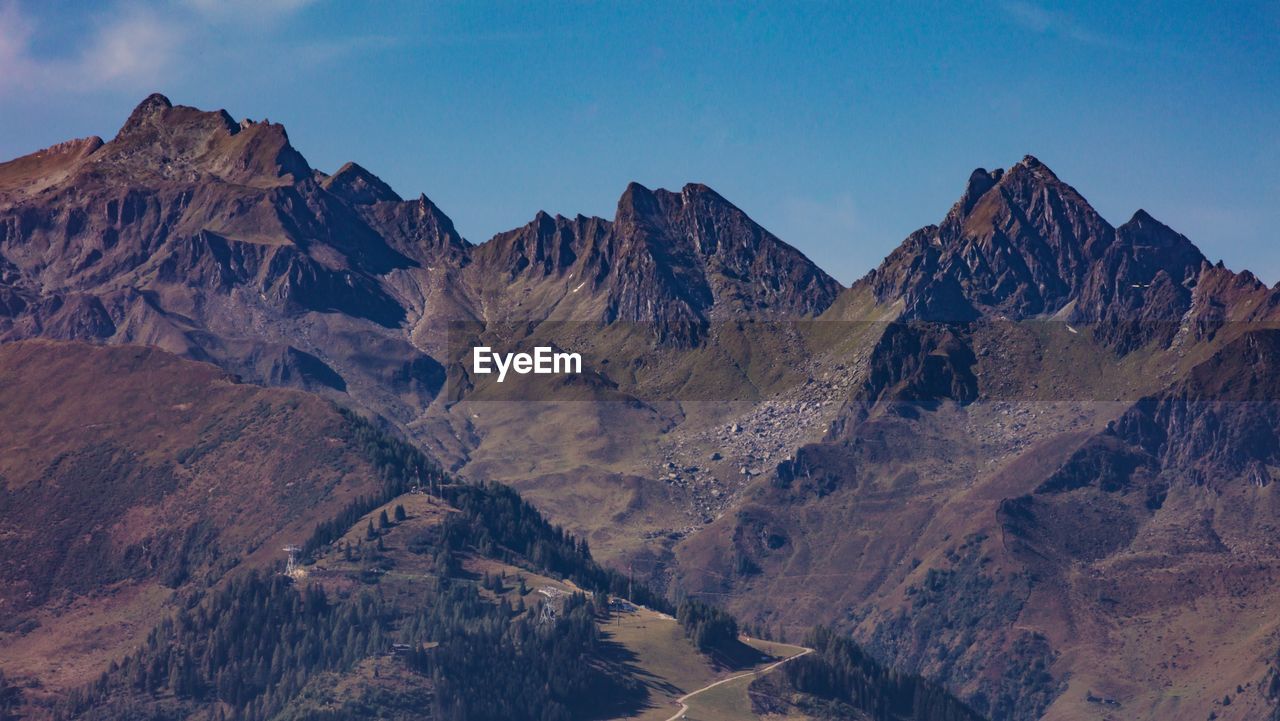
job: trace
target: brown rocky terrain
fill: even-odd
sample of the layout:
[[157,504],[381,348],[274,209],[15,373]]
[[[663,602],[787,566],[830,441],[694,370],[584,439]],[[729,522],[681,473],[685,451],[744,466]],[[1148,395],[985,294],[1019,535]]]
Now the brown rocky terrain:
[[371,462],[350,445],[351,424],[330,402],[302,392],[240,384],[212,365],[182,360],[158,350],[133,346],[109,347],[39,340],[0,345],[0,605],[0,671],[10,678],[39,681],[29,694],[36,699],[89,681],[144,638],[158,617],[181,602],[187,592],[216,582],[229,571],[273,565],[285,557],[284,546],[307,540],[317,520],[334,516],[356,496],[376,492],[380,477]]
[[[1268,671],[1275,654],[1271,478],[1277,471],[1272,390],[1279,289],[1209,262],[1191,241],[1140,210],[1118,228],[1100,216],[1078,191],[1030,155],[1007,170],[977,170],[943,220],[914,232],[869,275],[846,289],[711,189],[693,183],[676,192],[628,186],[612,219],[539,215],[529,224],[473,246],[425,196],[408,201],[354,162],[329,175],[310,168],[280,126],[179,106],[152,95],[112,140],[73,141],[0,165],[0,339],[65,338],[156,346],[259,383],[303,388],[375,414],[468,478],[508,481],[613,564],[795,635],[814,622],[830,623],[896,666],[941,682],[994,719],[1256,719],[1276,705]],[[466,353],[481,342],[499,347],[547,345],[583,353],[584,375],[504,384],[470,374]],[[140,469],[136,484],[159,483]]]
[[400,233],[382,235],[369,228],[351,168],[329,180],[311,170],[278,124],[233,121],[225,112],[202,112],[153,95],[138,106],[116,136],[106,144],[96,138],[56,147],[0,166],[0,254],[4,267],[5,314],[0,329],[6,339],[42,337],[146,344],[219,365],[247,379],[368,396],[388,418],[408,418],[408,408],[429,401],[444,380],[440,365],[411,345],[400,330],[407,312],[381,279],[391,272],[423,264],[461,240],[424,199],[385,209]]
[[[753,222],[748,216],[705,185],[689,184],[678,193],[650,190],[633,182],[621,196],[614,221],[579,216],[573,220],[539,214],[531,224],[498,236],[476,249],[476,276],[491,289],[486,295],[506,295],[515,305],[496,304],[491,316],[501,320],[544,319],[622,321],[649,326],[660,341],[689,345],[703,337],[710,321],[784,319],[818,315],[830,305],[841,286],[796,251]],[[523,297],[511,295],[511,286],[522,287]],[[580,301],[599,303],[600,308],[584,308]]]
[[[1272,369],[1272,291],[1251,277],[1210,265],[1189,241],[1142,212],[1115,230],[1039,162],[1028,158],[1004,173],[979,171],[942,224],[918,231],[847,295],[869,292],[898,319],[881,330],[848,400],[821,442],[802,447],[744,493],[742,504],[677,549],[682,584],[723,599],[740,612],[800,627],[816,616],[851,630],[875,652],[907,671],[941,679],[993,719],[1259,718],[1275,704],[1268,665],[1277,645],[1275,624],[1265,615],[1276,556],[1266,538],[1271,535]],[[848,315],[851,302],[840,300],[830,312]]]
[[[647,592],[593,564],[585,549],[506,488],[456,483],[426,465],[423,456],[314,394],[239,383],[212,365],[185,360],[152,348],[37,340],[0,344],[0,609],[0,711],[18,718],[385,718],[510,718],[498,703],[540,719],[527,694],[558,701],[577,718],[665,719],[680,706],[676,698],[741,672],[749,674],[805,649],[751,640],[715,652],[699,647],[671,614],[602,595],[610,587],[646,600]],[[584,615],[585,590],[602,606]],[[522,672],[539,679],[523,686],[511,680]],[[565,677],[591,680],[562,685]]]
[[[466,418],[427,411],[444,385],[451,323],[479,329],[516,320],[622,324],[644,344],[687,345],[702,342],[710,323],[725,319],[784,319],[816,315],[830,306],[840,286],[818,268],[706,186],[691,185],[677,193],[631,185],[621,197],[615,220],[538,216],[531,224],[474,247],[460,237],[447,217],[424,196],[407,202],[363,167],[350,162],[330,176],[311,168],[290,143],[283,127],[173,104],[155,94],[140,104],[114,138],[68,142],[0,165],[0,338],[52,337],[153,345],[192,358],[213,362],[250,381],[294,386],[351,399],[414,435],[456,464],[463,462],[475,435]],[[456,401],[470,381],[464,377],[447,400]]]

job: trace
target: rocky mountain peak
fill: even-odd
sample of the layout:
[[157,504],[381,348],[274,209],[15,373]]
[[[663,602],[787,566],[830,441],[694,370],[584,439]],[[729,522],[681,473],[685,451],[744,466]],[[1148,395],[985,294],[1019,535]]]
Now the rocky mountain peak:
[[677,343],[693,343],[716,316],[783,318],[817,315],[829,306],[841,287],[797,250],[779,240],[706,185],[690,183],[677,192],[631,182],[620,196],[614,220],[578,215],[573,218],[539,212],[529,224],[498,235],[475,249],[476,265],[504,282],[488,292],[496,296],[515,283],[530,288],[518,303],[520,314],[653,324],[658,338]]
[[[1068,252],[1094,253],[1109,240],[1111,227],[1076,189],[1060,180],[1050,168],[1033,156],[1028,155],[1005,172],[988,174],[993,182],[972,205],[974,212],[966,214],[963,219],[964,236],[982,236],[1001,231],[1012,241],[1033,245],[1038,241],[1046,242]],[[1023,225],[1037,237],[1012,235],[1008,231]]]
[[619,199],[615,215],[615,221],[624,222],[634,219],[646,218],[659,212],[659,205],[655,192],[635,181],[628,184]]
[[661,215],[671,219],[687,209],[697,212],[713,208],[719,208],[746,216],[741,210],[708,185],[700,183],[687,183],[677,192],[663,188],[649,189],[639,183],[631,182],[619,200],[619,208],[632,212],[641,212]]
[[881,302],[903,301],[905,317],[938,320],[968,320],[985,314],[1016,319],[1053,314],[1065,307],[1078,292],[1090,270],[1114,240],[1115,231],[1072,186],[1064,183],[1038,159],[1028,155],[1006,171],[977,169],[970,176],[964,192],[939,225],[918,230],[865,279]]
[[1134,257],[1148,262],[1169,273],[1172,278],[1179,281],[1191,281],[1199,272],[1201,265],[1207,263],[1207,259],[1189,239],[1153,217],[1144,210],[1139,209],[1130,220],[1117,229],[1118,244]]
[[630,182],[619,200],[616,222],[624,222],[631,219],[673,220],[688,208],[706,209],[720,206],[738,213],[743,213],[717,192],[705,184],[697,183],[686,183],[678,193],[662,188],[650,189],[637,182]]
[[212,176],[233,183],[256,186],[275,185],[311,177],[313,173],[306,161],[291,145],[284,126],[266,121],[237,123],[225,110],[205,111],[192,107],[172,104],[164,95],[152,94],[135,108],[117,134],[95,158],[96,168],[109,173],[114,171],[136,183],[144,178],[188,182],[203,176]]
[[158,93],[153,93],[138,104],[132,112],[122,127],[121,131],[156,123],[164,112],[173,108],[173,104],[165,95]]
[[324,188],[356,205],[365,205],[381,202],[399,202],[403,199],[387,184],[375,175],[355,162],[348,162],[332,175],[324,179],[321,184]]
[[119,143],[135,137],[142,142],[154,140],[157,135],[198,131],[211,132],[222,131],[229,135],[235,135],[241,128],[225,110],[204,111],[184,106],[175,107],[167,97],[155,92],[138,104],[121,127],[112,142]]
[[677,198],[681,205],[696,204],[707,206],[722,205],[738,210],[733,204],[709,186],[701,183],[689,183],[683,186]]
[[1015,167],[1029,170],[1029,171],[1042,173],[1051,178],[1057,181],[1057,177],[1050,168],[1033,155],[1026,154]]
[[960,213],[968,214],[979,199],[983,197],[1000,179],[1003,175],[1004,170],[998,168],[992,171],[988,171],[983,168],[977,168],[971,174],[965,191],[957,205]]
[[1134,212],[1134,213],[1126,224],[1126,225],[1133,224],[1141,226],[1154,223],[1161,224],[1144,209],[1140,208]]
[[964,192],[940,224],[916,231],[861,283],[870,285],[880,303],[902,302],[904,318],[962,322],[985,316],[1017,320],[1065,313],[1072,322],[1097,324],[1099,336],[1123,354],[1152,341],[1171,342],[1183,314],[1191,307],[1193,291],[1208,262],[1192,242],[1140,209],[1120,228],[1112,228],[1077,191],[1030,154],[1006,171],[973,170]]
[[1071,316],[1072,321],[1096,324],[1098,335],[1123,353],[1155,340],[1167,345],[1176,334],[1183,316],[1192,305],[1193,291],[1203,270],[1208,267],[1207,260],[1190,240],[1155,219],[1140,209],[1127,223],[1117,228],[1115,241],[1092,267],[1079,292]]

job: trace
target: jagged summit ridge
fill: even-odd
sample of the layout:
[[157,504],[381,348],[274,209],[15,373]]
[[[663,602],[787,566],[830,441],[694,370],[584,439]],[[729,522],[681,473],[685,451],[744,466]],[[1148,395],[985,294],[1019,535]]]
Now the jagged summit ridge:
[[153,94],[137,105],[116,135],[95,157],[94,166],[100,172],[117,172],[128,182],[193,182],[201,178],[213,178],[242,185],[259,186],[280,185],[310,177],[312,172],[305,159],[290,143],[284,126],[268,122],[236,122],[225,110],[207,111],[185,105],[174,105],[163,95]]
[[[347,263],[368,274],[370,290],[393,270],[415,268],[434,274],[431,281],[395,279],[406,312],[383,314],[410,322],[421,313],[440,321],[495,313],[530,320],[565,319],[656,324],[659,336],[692,343],[716,319],[815,317],[829,308],[842,289],[835,280],[706,184],[689,183],[674,191],[631,183],[622,191],[613,218],[538,214],[528,223],[474,247],[462,238],[448,217],[424,195],[406,203],[389,185],[358,163],[349,162],[330,175],[311,169],[278,123],[237,121],[224,111],[201,111],[156,94],[141,101],[112,141],[58,154],[64,187],[99,188],[102,204],[121,188],[148,189],[164,197],[156,207],[131,211],[152,219],[144,233],[294,245],[316,259],[325,247],[338,253],[320,263],[324,275]],[[1053,317],[1110,324],[1118,343],[1127,346],[1150,339],[1119,322],[1182,313],[1189,305],[1203,258],[1192,244],[1141,211],[1118,230],[1105,221],[1078,192],[1030,154],[1007,169],[975,169],[959,199],[940,222],[915,232],[861,283],[884,306],[900,305],[903,318],[942,320]],[[53,179],[54,162],[45,158],[8,173],[25,188],[31,176]],[[98,264],[97,276],[105,278],[102,259],[81,252],[80,266]],[[229,185],[249,189],[236,203],[221,197]],[[0,193],[8,187],[5,170],[17,165],[0,165]],[[329,309],[335,305],[315,298],[312,305]],[[218,277],[242,276],[220,270]]]
[[[1030,154],[1007,170],[976,169],[970,176],[962,195],[939,224],[922,228],[910,236],[862,281],[882,304],[901,301],[905,318],[963,322],[981,317],[1017,319],[1052,316],[1063,311],[1078,322],[1099,321],[1116,310],[1111,306],[1118,298],[1126,315],[1133,316],[1141,307],[1174,301],[1173,313],[1184,310],[1204,258],[1195,246],[1141,210],[1119,231],[1100,216],[1077,190],[1064,182],[1044,163]],[[1164,294],[1148,303],[1147,294],[1128,292],[1163,285],[1156,277],[1161,271],[1179,290],[1156,290]]]
[[355,162],[348,162],[332,175],[324,178],[320,184],[331,192],[340,195],[352,203],[363,205],[381,202],[399,202],[403,199],[387,184],[378,177]]
[[706,185],[690,183],[677,192],[648,188],[633,181],[621,194],[613,220],[579,215],[573,218],[539,212],[528,225],[498,235],[475,249],[477,266],[510,283],[556,284],[557,292],[546,291],[554,307],[539,312],[562,313],[582,321],[653,323],[659,337],[692,343],[712,320],[721,317],[789,318],[818,315],[832,303],[841,286],[801,253],[758,225],[746,214]]
[[813,316],[827,308],[841,287],[798,251],[779,240],[706,185],[690,184],[675,192],[633,184],[622,194],[615,219],[538,215],[533,222],[476,247],[463,239],[448,216],[424,195],[407,201],[373,173],[353,161],[329,175],[313,169],[290,142],[284,126],[181,105],[157,93],[139,102],[110,142],[93,137],[0,164],[0,340],[48,337],[149,344],[220,365],[248,380],[350,391],[382,416],[405,421],[428,404],[440,387],[440,339],[448,322],[514,319],[630,322],[653,328],[659,340],[695,344],[715,318]]
[[117,134],[117,137],[136,128],[156,123],[161,119],[165,111],[172,109],[173,105],[167,96],[160,93],[153,93],[138,104],[131,113],[126,121]]

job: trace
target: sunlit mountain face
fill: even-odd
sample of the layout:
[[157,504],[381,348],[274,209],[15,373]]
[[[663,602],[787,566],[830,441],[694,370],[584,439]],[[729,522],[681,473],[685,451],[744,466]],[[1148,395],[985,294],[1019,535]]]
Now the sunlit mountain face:
[[74,139],[0,165],[0,715],[22,718],[324,719],[329,718],[566,719],[797,718],[908,721],[1072,719],[1270,719],[1276,705],[1276,469],[1280,467],[1280,296],[1252,275],[1210,263],[1192,241],[1140,209],[1116,226],[1036,157],[956,179],[959,198],[939,221],[913,232],[867,275],[846,288],[715,190],[695,182],[672,191],[628,184],[611,218],[538,214],[527,224],[472,244],[426,195],[407,200],[355,161],[329,174],[311,167],[282,126],[179,105],[154,94],[139,104],[113,139]]

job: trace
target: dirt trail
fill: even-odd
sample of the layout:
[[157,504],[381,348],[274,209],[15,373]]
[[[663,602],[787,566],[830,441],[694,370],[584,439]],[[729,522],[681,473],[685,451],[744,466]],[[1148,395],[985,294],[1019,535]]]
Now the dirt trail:
[[685,716],[690,709],[686,702],[691,698],[723,684],[746,677],[767,674],[779,666],[800,657],[811,653],[813,649],[806,648],[799,653],[784,659],[775,662],[759,670],[741,673],[715,682],[677,698],[677,702],[681,704],[681,709],[665,721],[677,721]]

